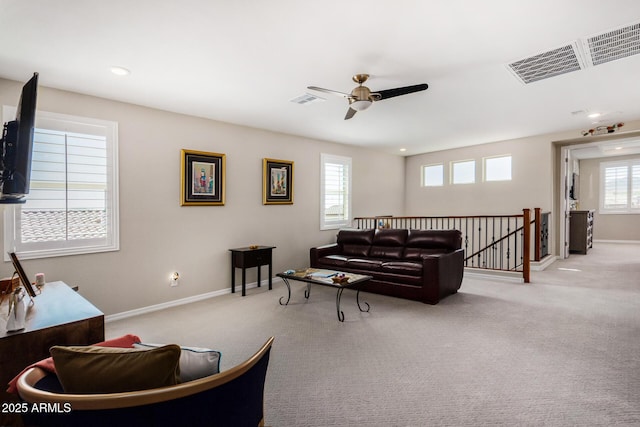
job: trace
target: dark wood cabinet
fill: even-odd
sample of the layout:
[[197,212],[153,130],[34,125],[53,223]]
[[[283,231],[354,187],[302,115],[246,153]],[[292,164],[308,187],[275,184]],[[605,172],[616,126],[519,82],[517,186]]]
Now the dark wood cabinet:
[[255,248],[245,247],[241,248],[229,249],[232,253],[231,268],[231,292],[235,293],[235,268],[242,268],[242,296],[246,296],[246,268],[257,267],[257,286],[260,287],[261,283],[261,266],[268,265],[268,280],[269,290],[272,290],[272,250],[276,247],[268,246],[259,246]]
[[585,211],[570,211],[570,230],[569,249],[570,253],[587,254],[587,252],[593,245],[594,210],[589,210]]
[[[0,317],[0,385],[0,402],[18,402],[17,395],[6,393],[7,383],[29,365],[48,357],[50,347],[54,345],[89,345],[104,341],[104,314],[80,295],[63,282],[51,282],[42,287],[42,292],[34,298],[34,303],[28,308],[24,330],[6,333],[6,317]],[[0,425],[22,425],[17,414],[0,413]],[[4,301],[1,308],[6,313],[8,301]]]

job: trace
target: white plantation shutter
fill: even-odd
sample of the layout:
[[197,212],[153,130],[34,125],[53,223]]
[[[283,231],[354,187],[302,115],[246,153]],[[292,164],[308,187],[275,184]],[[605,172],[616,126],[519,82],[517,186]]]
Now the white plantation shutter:
[[604,205],[605,209],[618,209],[625,208],[627,203],[627,186],[628,182],[627,173],[627,166],[618,166],[614,167],[606,167],[604,176],[605,182],[605,200]]
[[5,246],[18,253],[21,258],[32,258],[118,250],[117,167],[117,124],[109,122],[38,112],[33,149],[30,190],[25,204],[16,207],[12,214],[5,216]]
[[640,213],[640,159],[633,160],[601,163],[601,206],[600,213]]
[[351,159],[347,157],[335,156],[321,153],[321,229],[333,229],[351,225]]
[[634,164],[632,167],[632,182],[631,189],[632,187],[631,196],[631,209],[640,209],[640,164]]

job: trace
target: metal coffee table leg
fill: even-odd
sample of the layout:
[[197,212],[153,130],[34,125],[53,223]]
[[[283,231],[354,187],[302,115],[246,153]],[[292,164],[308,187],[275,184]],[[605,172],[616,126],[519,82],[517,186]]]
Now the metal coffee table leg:
[[307,289],[305,291],[304,295],[306,299],[309,299],[310,295],[311,285],[311,283],[307,283]]
[[340,309],[340,304],[342,293],[344,289],[342,287],[338,289],[336,299],[336,306],[338,318],[340,322],[344,322],[344,314]]
[[287,299],[285,303],[283,304],[282,300],[283,300],[284,297],[281,297],[279,300],[280,305],[284,305],[288,305],[291,295],[291,290],[289,282],[287,279],[287,278],[282,277],[283,280],[287,287],[288,293]]
[[366,306],[366,310],[362,308],[360,302],[359,297],[360,291],[358,288],[356,298],[358,307],[361,312],[369,312],[370,310],[370,306],[367,302],[363,302]]

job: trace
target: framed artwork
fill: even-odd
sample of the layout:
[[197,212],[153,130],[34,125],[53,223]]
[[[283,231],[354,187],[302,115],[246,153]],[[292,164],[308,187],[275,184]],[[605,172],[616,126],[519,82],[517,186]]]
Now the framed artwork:
[[263,204],[293,204],[294,165],[293,161],[280,160],[264,158],[263,161]]
[[16,272],[26,291],[30,297],[35,297],[36,293],[23,268],[15,253],[11,251],[10,255],[12,262]]
[[181,206],[208,205],[224,205],[225,201],[225,168],[226,158],[225,154],[188,150],[181,150]]

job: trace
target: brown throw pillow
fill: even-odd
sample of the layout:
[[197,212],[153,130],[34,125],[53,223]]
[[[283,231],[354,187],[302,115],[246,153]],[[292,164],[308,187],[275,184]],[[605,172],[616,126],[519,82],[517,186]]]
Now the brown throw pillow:
[[58,378],[65,392],[76,394],[114,393],[150,389],[178,384],[179,374],[179,361],[181,350],[178,345],[172,344],[149,350],[142,350],[126,348],[114,348],[91,346],[55,346],[50,349],[56,368]]

